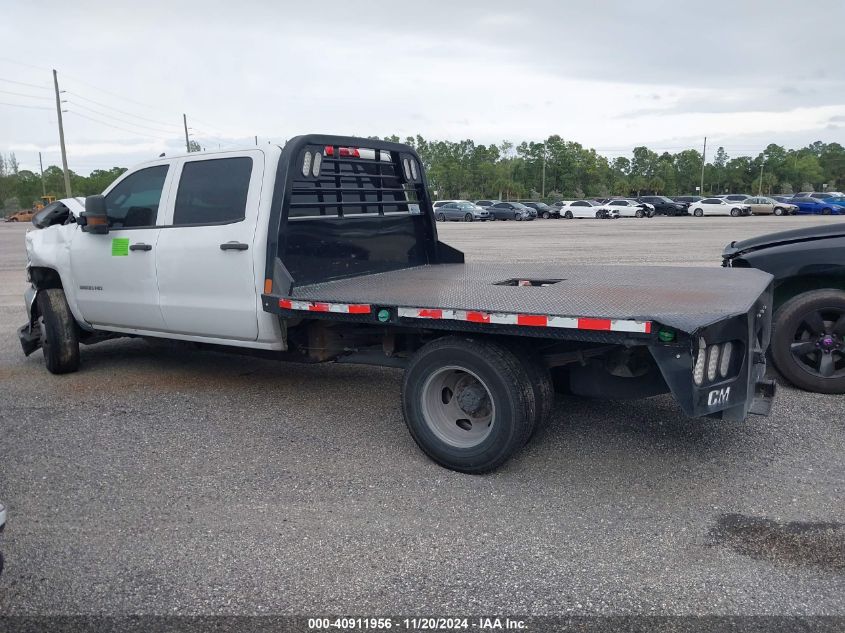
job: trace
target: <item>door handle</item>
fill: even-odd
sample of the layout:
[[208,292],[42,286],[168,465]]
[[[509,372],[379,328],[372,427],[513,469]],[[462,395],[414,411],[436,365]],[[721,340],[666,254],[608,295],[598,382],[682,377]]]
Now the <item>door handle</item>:
[[152,245],[144,243],[137,243],[130,245],[129,249],[132,251],[148,251],[152,250]]
[[228,250],[232,250],[243,251],[248,249],[248,244],[238,242],[234,241],[230,241],[222,244],[220,244],[220,249],[225,251]]

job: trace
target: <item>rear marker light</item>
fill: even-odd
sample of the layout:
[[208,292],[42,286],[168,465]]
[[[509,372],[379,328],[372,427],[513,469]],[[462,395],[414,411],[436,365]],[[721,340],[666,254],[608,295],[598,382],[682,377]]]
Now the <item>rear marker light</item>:
[[695,384],[700,386],[704,380],[704,376],[706,360],[706,343],[704,339],[700,337],[699,342],[699,348],[694,369],[693,376]]
[[380,160],[386,162],[392,162],[392,159],[390,155],[390,152],[385,150],[381,150],[383,151],[380,151]]
[[719,363],[719,355],[720,349],[718,345],[711,345],[708,352],[707,375],[707,379],[711,382],[716,379],[716,374]]
[[719,370],[720,375],[723,379],[727,377],[730,366],[733,344],[730,342],[726,342],[722,347],[722,352]]
[[411,175],[414,180],[416,180],[417,179],[417,175],[416,164],[414,160],[409,160]]
[[308,176],[310,171],[311,165],[312,156],[310,151],[306,151],[304,157],[302,169],[302,173],[304,176]]
[[408,159],[406,158],[407,159],[403,159],[403,165],[404,173],[406,177],[407,181],[411,179],[411,175],[409,163]]
[[320,173],[320,169],[322,158],[322,154],[318,152],[315,152],[313,160],[312,173],[313,176],[318,177]]

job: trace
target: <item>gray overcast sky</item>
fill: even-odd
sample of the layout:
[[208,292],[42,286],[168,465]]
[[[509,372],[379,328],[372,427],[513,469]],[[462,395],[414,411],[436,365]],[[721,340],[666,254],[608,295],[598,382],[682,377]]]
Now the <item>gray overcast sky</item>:
[[59,164],[50,68],[57,68],[66,101],[65,126],[71,168],[81,173],[184,150],[181,114],[186,111],[196,140],[211,149],[268,140],[279,141],[304,132],[468,138],[481,142],[539,140],[556,133],[615,158],[643,143],[658,151],[699,147],[704,134],[712,146],[724,145],[731,156],[756,153],[771,141],[795,148],[816,140],[845,143],[845,50],[839,33],[845,21],[845,1],[809,0],[803,2],[720,0],[509,1],[483,0],[266,2],[205,0],[201,2],[78,2],[0,0],[0,152],[14,151],[24,168],[37,168],[37,151],[43,151],[47,164]]

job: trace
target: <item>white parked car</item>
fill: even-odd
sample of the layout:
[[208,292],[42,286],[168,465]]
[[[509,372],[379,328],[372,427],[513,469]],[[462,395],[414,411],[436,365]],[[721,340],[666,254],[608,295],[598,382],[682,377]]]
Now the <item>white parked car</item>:
[[734,202],[721,198],[711,197],[692,204],[690,210],[693,216],[698,217],[702,217],[706,215],[729,216],[737,217],[750,214],[751,208],[749,204]]
[[606,217],[606,212],[602,209],[600,204],[589,200],[576,200],[574,201],[563,201],[560,208],[560,216],[565,219],[582,218],[597,218],[601,219]]
[[655,209],[653,205],[647,203],[643,203],[632,199],[613,199],[601,207],[611,218],[628,217],[633,217],[640,218],[653,216]]

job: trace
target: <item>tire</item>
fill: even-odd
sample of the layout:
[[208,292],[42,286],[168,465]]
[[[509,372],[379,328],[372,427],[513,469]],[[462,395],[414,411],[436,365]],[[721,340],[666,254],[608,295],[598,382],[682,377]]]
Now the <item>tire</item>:
[[471,214],[467,213],[464,217],[464,221],[467,222],[471,222],[473,221],[473,217]]
[[[792,384],[802,389],[819,393],[840,394],[845,393],[845,292],[835,289],[811,290],[785,302],[774,315],[771,345],[771,356],[776,369]],[[818,315],[822,320],[818,322],[813,315]]]
[[693,213],[694,217],[703,217],[703,209],[697,208],[693,210]]
[[573,215],[571,211],[566,211],[564,215],[564,218],[567,219],[573,219]]
[[602,219],[604,214],[600,211],[597,211],[595,216],[597,220],[598,219]]
[[779,207],[775,207],[772,213],[776,216],[781,216],[785,215],[784,209],[783,209]]
[[638,218],[643,218],[645,214],[644,214],[643,210],[639,209],[635,212],[635,217]]
[[18,219],[16,218],[11,218],[7,221],[10,222],[18,222]]
[[551,218],[551,214],[547,211],[546,211],[542,213],[542,218],[547,220]]
[[517,221],[522,221],[522,217],[520,214],[516,213],[515,213],[513,217],[514,220]]
[[439,213],[437,214],[436,215],[436,220],[440,222],[444,222],[445,220],[446,219],[444,214],[443,213]]
[[733,208],[730,212],[731,217],[739,217],[740,213],[740,210],[737,208]]
[[534,398],[534,408],[535,418],[532,424],[532,429],[526,442],[533,438],[550,420],[555,401],[555,391],[551,373],[539,356],[524,348],[520,343],[515,341],[509,347],[520,361],[525,369],[532,387]]
[[38,307],[41,318],[41,344],[47,369],[54,374],[61,374],[75,372],[79,366],[79,350],[78,327],[67,303],[63,289],[47,289],[39,291],[37,299]]
[[[515,353],[504,346],[484,340],[453,336],[434,340],[416,352],[405,371],[402,388],[402,403],[404,419],[415,442],[431,459],[447,468],[461,472],[476,474],[491,471],[502,465],[528,441],[537,423],[536,399],[528,371]],[[465,404],[459,404],[458,399],[465,394]],[[451,420],[456,415],[467,416],[455,419],[453,426]],[[475,411],[467,412],[466,406],[472,407]],[[473,429],[473,416],[477,419]]]

